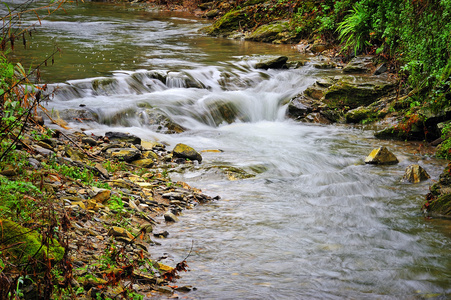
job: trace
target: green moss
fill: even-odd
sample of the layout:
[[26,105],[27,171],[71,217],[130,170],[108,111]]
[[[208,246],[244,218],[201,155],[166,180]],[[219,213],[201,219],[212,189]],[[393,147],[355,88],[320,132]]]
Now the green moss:
[[19,263],[26,264],[33,258],[40,262],[44,266],[46,257],[49,257],[54,262],[60,261],[63,257],[65,251],[56,240],[52,240],[52,244],[47,247],[42,245],[41,236],[35,231],[23,227],[18,224],[7,219],[0,219],[0,245],[7,250],[3,251],[9,253],[10,257],[14,264]]
[[92,83],[92,87],[94,90],[98,90],[99,88],[103,89],[108,86],[113,84],[116,83],[116,79],[112,78],[103,78],[101,79],[95,79]]
[[251,13],[252,9],[249,7],[245,7],[245,8],[238,10],[231,11],[227,13],[216,22],[214,24],[203,29],[207,34],[216,35],[226,35],[230,34],[235,31],[241,29],[241,26],[245,26],[250,27],[254,25],[252,21],[248,17]]
[[288,22],[284,21],[280,21],[269,24],[266,24],[259,27],[253,32],[252,33],[247,39],[255,41],[264,42],[270,42],[276,39],[278,35],[282,33],[283,32],[288,31]]
[[451,216],[451,194],[445,194],[430,202],[429,208],[431,213],[445,216]]
[[372,103],[380,97],[386,94],[393,89],[394,85],[386,83],[370,83],[356,84],[345,80],[341,80],[329,88],[325,93],[324,98],[324,102],[328,104],[332,108],[341,108],[346,106],[350,108],[356,108],[363,105],[368,105]]

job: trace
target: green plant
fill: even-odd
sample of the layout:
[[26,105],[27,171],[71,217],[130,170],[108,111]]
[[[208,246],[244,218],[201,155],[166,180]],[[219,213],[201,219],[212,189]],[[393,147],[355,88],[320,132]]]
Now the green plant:
[[370,17],[370,13],[367,7],[361,3],[359,1],[353,5],[353,9],[348,12],[350,12],[338,26],[337,30],[339,31],[339,38],[344,44],[344,50],[352,48],[354,52],[354,55],[357,55],[358,51],[362,50],[364,46],[371,45],[369,41],[370,39],[370,31],[371,29],[369,25]]
[[438,147],[436,154],[438,157],[443,158],[449,160],[451,160],[451,123],[446,123],[442,129],[442,133],[441,137],[443,141]]
[[27,222],[31,220],[33,215],[39,204],[39,201],[37,197],[41,193],[37,187],[28,182],[12,181],[0,175],[0,217],[7,217],[20,222]]

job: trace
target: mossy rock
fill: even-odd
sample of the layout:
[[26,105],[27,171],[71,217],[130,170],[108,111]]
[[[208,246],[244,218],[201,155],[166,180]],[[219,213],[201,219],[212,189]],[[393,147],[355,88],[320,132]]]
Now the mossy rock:
[[313,99],[317,100],[321,100],[324,95],[325,91],[325,89],[315,83],[311,86],[308,87],[304,92],[305,95]]
[[42,268],[46,265],[45,261],[47,257],[52,261],[52,264],[60,261],[63,257],[65,251],[56,240],[52,239],[49,247],[43,246],[40,234],[36,232],[7,219],[0,219],[0,225],[1,229],[0,242],[1,248],[6,249],[2,252],[9,253],[12,264],[25,264],[29,263],[31,259],[35,259],[39,262],[38,267]]
[[248,16],[251,15],[252,9],[251,7],[246,7],[241,9],[228,12],[212,25],[201,29],[201,31],[214,36],[228,36],[234,32],[240,29],[240,27],[245,25],[249,26],[253,26],[254,21],[253,23]]
[[387,94],[395,88],[394,84],[390,82],[374,80],[359,80],[353,77],[350,78],[344,77],[328,88],[324,95],[323,101],[331,108],[343,108],[345,107],[351,109],[371,104],[381,97]]
[[441,196],[440,196],[434,200],[432,200],[429,204],[429,213],[433,215],[451,217],[451,194],[445,194]]
[[117,80],[113,78],[100,78],[92,81],[92,87],[95,92],[102,94],[109,94],[115,90],[115,88],[118,84]]
[[385,111],[378,110],[377,108],[371,107],[359,107],[357,108],[346,112],[345,117],[346,123],[365,123],[372,122],[385,117],[388,113]]
[[285,38],[282,36],[278,36],[283,32],[287,32],[288,30],[288,24],[290,24],[286,21],[278,21],[270,24],[266,24],[259,27],[247,37],[246,36],[246,40],[248,40],[260,42],[271,42],[280,38]]

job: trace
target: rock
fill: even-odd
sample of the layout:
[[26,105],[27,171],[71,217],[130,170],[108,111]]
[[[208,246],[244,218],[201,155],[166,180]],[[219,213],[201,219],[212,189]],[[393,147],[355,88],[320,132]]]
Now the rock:
[[447,217],[451,217],[451,163],[449,163],[439,177],[438,181],[430,187],[430,192],[426,196],[426,202],[422,207],[425,213],[429,216]]
[[304,119],[305,122],[323,124],[331,124],[332,122],[321,114],[319,113],[309,113]]
[[74,161],[82,161],[86,159],[87,157],[87,155],[82,152],[78,150],[74,149],[68,145],[66,145],[65,150],[66,155],[71,159]]
[[332,69],[336,68],[336,64],[332,62],[320,62],[322,63],[317,63],[313,64],[313,67],[317,69]]
[[45,142],[41,140],[42,141],[38,141],[37,144],[38,145],[41,147],[42,147],[49,150],[54,151],[54,147],[48,143]]
[[261,61],[256,64],[256,68],[259,69],[280,69],[285,67],[288,60],[288,57],[284,56],[279,56],[281,57],[272,58],[264,60]]
[[387,64],[385,63],[383,63],[376,67],[376,68],[375,72],[372,74],[377,75],[379,75],[383,73],[387,72],[388,68],[387,69]]
[[163,293],[167,293],[172,294],[174,291],[171,287],[167,286],[156,286],[155,288],[158,292]]
[[[180,133],[186,131],[183,127],[176,123],[170,118],[165,114],[159,110],[155,108],[148,108],[143,111],[137,113],[137,115],[143,123],[154,127],[157,132],[170,133],[168,134],[176,133]],[[180,81],[185,82],[182,85],[189,87],[188,85],[196,85],[187,78],[177,78],[176,81],[174,77],[170,80],[168,79],[169,83],[173,81],[179,85]],[[197,88],[204,88],[198,85]]]
[[91,210],[97,212],[104,207],[102,204],[95,202],[97,201],[91,200],[87,200],[87,205],[86,209],[89,210]]
[[160,238],[165,238],[169,236],[169,232],[165,231],[161,232],[153,233],[154,236]]
[[366,73],[370,73],[374,66],[372,61],[372,57],[368,56],[359,56],[361,57],[356,57],[351,60],[343,69],[344,74],[345,73],[352,73],[356,74]]
[[111,191],[107,189],[103,189],[93,188],[96,194],[95,195],[92,199],[98,203],[103,203],[110,199],[111,193]]
[[140,231],[143,231],[147,233],[152,233],[153,229],[153,228],[152,224],[143,224],[141,227]]
[[381,165],[392,164],[396,164],[399,162],[395,155],[388,150],[387,148],[382,146],[382,147],[377,148],[372,150],[372,151],[369,156],[365,159],[365,163],[368,164],[377,164]]
[[132,234],[123,228],[114,226],[109,229],[108,234],[109,236],[118,237],[125,237],[131,239],[135,238],[134,237]]
[[[0,247],[4,255],[5,255],[11,259],[10,263],[18,264],[19,263],[28,263],[31,258],[35,259],[39,267],[44,267],[45,258],[46,254],[52,259],[54,264],[63,258],[64,250],[56,240],[52,239],[48,247],[41,243],[41,236],[36,231],[32,231],[28,228],[25,228],[18,224],[7,219],[0,219],[1,230]],[[15,247],[8,247],[12,245]]]
[[277,21],[270,24],[265,24],[258,27],[258,28],[244,39],[259,42],[272,42],[281,38],[285,38],[280,34],[288,31],[288,25],[289,25],[288,21]]
[[146,168],[151,168],[154,164],[154,160],[152,159],[141,159],[137,160],[131,161],[131,165],[132,164],[139,167]]
[[214,4],[213,0],[212,2],[201,3],[197,6],[202,10],[206,10],[211,8],[211,6],[212,8]]
[[218,15],[220,11],[217,9],[213,9],[209,11],[204,15],[208,18],[215,18],[217,15],[218,17]]
[[202,160],[202,157],[200,153],[199,153],[191,147],[184,144],[178,143],[174,148],[172,152],[173,156],[175,157],[188,159],[193,160],[197,160],[200,164]]
[[36,169],[36,170],[41,168],[42,166],[40,162],[34,158],[30,158],[32,157],[28,158],[28,161],[33,168]]
[[164,214],[164,218],[166,222],[177,222],[179,221],[177,217],[172,213],[171,212],[167,212]]
[[41,147],[37,145],[32,145],[33,150],[37,152],[39,154],[45,157],[51,155],[55,153],[54,151]]
[[0,175],[11,177],[11,176],[15,176],[17,174],[17,170],[14,166],[10,165],[6,165],[2,171],[0,171]]
[[241,31],[241,25],[248,23],[248,16],[253,14],[253,7],[245,7],[238,10],[234,10],[230,11],[223,16],[213,24],[202,29],[201,31],[214,36],[222,36],[227,37],[231,35],[236,31]]
[[395,85],[391,82],[370,78],[359,78],[346,76],[341,78],[337,81],[325,91],[322,100],[330,108],[343,108],[352,109],[364,105],[368,105],[374,102],[394,89]]
[[138,137],[134,135],[126,133],[118,132],[106,132],[105,135],[109,140],[113,141],[117,141],[129,143],[134,144],[141,144],[141,139]]
[[347,113],[346,111],[345,117],[346,123],[358,123],[362,121],[368,117],[368,109],[362,106],[348,111]]
[[97,163],[95,164],[95,168],[100,174],[100,175],[106,179],[109,179],[109,174],[107,170],[99,163]]
[[142,211],[136,204],[133,199],[130,199],[128,203],[130,207],[131,208],[135,210],[140,212]]
[[408,166],[403,177],[403,179],[412,183],[418,183],[422,181],[426,180],[430,178],[430,175],[420,166],[416,164]]
[[91,146],[95,146],[97,145],[97,141],[94,139],[90,137],[86,137],[82,138],[82,143],[87,144]]
[[138,159],[141,157],[141,153],[142,152],[137,149],[133,148],[111,148],[106,151],[106,152],[111,158],[115,158],[122,161],[130,162]]
[[143,151],[142,154],[142,158],[145,159],[149,159],[158,160],[159,158],[157,154],[155,152],[151,151]]
[[320,53],[324,51],[332,48],[331,44],[326,43],[322,43],[320,42],[318,43],[314,43],[314,44],[310,46],[309,50],[313,53],[315,54]]

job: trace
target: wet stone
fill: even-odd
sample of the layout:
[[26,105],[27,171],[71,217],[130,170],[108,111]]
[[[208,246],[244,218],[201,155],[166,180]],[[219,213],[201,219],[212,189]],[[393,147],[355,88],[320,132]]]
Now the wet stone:
[[422,181],[426,180],[430,178],[430,176],[426,171],[425,169],[420,166],[416,164],[408,166],[403,177],[403,180],[413,183],[418,183]]
[[138,137],[134,135],[126,133],[118,132],[106,132],[105,135],[108,139],[112,141],[116,141],[127,142],[133,144],[141,144],[141,139]]
[[164,214],[164,218],[166,222],[178,222],[178,218],[171,212],[167,212]]
[[82,138],[82,143],[87,144],[90,146],[95,146],[97,145],[97,141],[94,139],[90,137],[86,137]]
[[395,155],[391,152],[385,147],[380,147],[373,150],[365,160],[365,164],[376,164],[381,165],[392,164],[396,164],[399,162]]
[[106,151],[106,152],[110,157],[118,159],[123,161],[130,162],[134,160],[139,159],[141,155],[141,153],[138,149],[132,148],[111,148],[107,150]]

